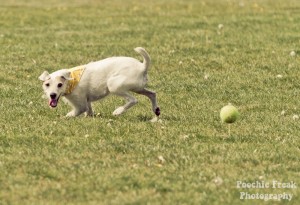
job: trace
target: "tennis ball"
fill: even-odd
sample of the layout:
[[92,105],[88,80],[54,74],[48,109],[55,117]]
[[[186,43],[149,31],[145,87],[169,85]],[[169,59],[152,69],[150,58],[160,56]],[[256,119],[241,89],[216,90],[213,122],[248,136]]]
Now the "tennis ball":
[[230,104],[229,104],[225,106],[221,109],[220,114],[221,121],[224,123],[233,123],[237,120],[239,116],[239,112],[238,112],[237,108]]

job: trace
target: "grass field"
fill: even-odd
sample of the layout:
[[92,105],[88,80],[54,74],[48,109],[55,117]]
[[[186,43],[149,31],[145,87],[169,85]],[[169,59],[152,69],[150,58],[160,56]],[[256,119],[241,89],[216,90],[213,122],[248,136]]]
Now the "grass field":
[[[300,74],[300,2],[296,0],[188,0],[138,0],[126,1],[118,0],[60,1],[56,0],[40,1],[29,0],[11,1],[0,0],[0,132],[0,204],[188,204],[300,204],[300,188],[237,188],[237,181],[270,183],[274,180],[286,183],[292,181],[300,186],[300,128],[299,78]],[[62,118],[71,109],[61,101],[57,109],[50,109],[42,97],[42,88],[38,77],[45,69],[51,72],[63,68],[68,68],[112,56],[126,55],[141,59],[132,49],[138,46],[145,47],[151,56],[153,65],[149,73],[149,89],[157,91],[161,112],[161,123],[148,122],[153,117],[148,99],[138,96],[139,104],[120,117],[112,117],[113,110],[123,103],[122,99],[112,96],[93,104],[97,117],[90,118],[80,117],[72,119]],[[235,105],[241,113],[240,120],[231,126],[231,136],[228,135],[228,127],[220,122],[219,110],[229,102]],[[292,200],[240,200],[241,192],[271,194],[289,193],[293,195]],[[296,55],[290,55],[293,50]]]

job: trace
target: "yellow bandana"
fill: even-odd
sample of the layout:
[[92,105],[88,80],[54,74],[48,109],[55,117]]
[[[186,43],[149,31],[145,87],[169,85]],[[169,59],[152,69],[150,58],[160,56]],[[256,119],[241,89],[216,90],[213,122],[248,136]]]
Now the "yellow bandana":
[[67,89],[66,90],[65,94],[70,94],[78,84],[80,80],[85,69],[85,66],[78,66],[70,69],[68,70],[72,73],[70,73],[70,78],[72,78],[72,79],[68,81]]

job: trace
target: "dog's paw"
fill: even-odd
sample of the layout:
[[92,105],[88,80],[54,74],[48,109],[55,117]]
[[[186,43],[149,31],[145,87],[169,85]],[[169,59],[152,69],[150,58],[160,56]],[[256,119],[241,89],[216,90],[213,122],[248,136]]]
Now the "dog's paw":
[[117,116],[122,114],[125,110],[125,108],[124,107],[120,107],[116,109],[113,113],[114,116]]
[[160,114],[160,108],[158,106],[155,110],[156,117],[157,116],[161,115]]
[[75,113],[72,111],[70,112],[64,117],[68,118],[75,117]]
[[85,117],[95,117],[97,115],[92,112],[85,112]]

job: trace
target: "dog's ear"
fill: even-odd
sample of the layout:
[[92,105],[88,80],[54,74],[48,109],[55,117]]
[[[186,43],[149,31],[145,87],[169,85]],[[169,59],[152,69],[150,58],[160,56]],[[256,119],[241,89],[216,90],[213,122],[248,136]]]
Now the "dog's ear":
[[48,80],[49,78],[50,80],[50,76],[48,72],[46,71],[45,71],[39,76],[39,80],[44,81]]
[[71,72],[67,70],[65,71],[61,74],[61,78],[62,78],[66,80],[72,80],[73,78],[71,76]]

